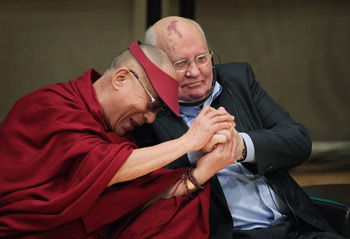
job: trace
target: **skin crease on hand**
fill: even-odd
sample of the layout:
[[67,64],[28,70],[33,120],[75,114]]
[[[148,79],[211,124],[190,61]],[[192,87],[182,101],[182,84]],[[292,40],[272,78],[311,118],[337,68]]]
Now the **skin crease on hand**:
[[222,130],[217,131],[212,137],[208,143],[202,148],[202,152],[204,153],[208,153],[212,151],[218,143],[226,143],[229,139],[230,141],[231,136],[231,132],[230,131],[226,129],[222,129]]
[[201,150],[204,154],[209,153],[215,149],[219,143],[225,143],[231,139],[232,138],[232,134],[236,125],[235,124],[234,120],[232,123],[232,127],[229,129],[222,129],[218,131],[213,135],[209,141]]

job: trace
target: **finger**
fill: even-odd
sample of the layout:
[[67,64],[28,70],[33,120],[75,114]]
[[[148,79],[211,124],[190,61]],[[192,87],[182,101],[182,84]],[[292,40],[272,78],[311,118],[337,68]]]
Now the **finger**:
[[205,115],[211,112],[217,111],[213,108],[208,106],[204,106],[200,112],[201,113],[197,116],[204,115]]
[[225,136],[226,140],[230,140],[232,135],[232,131],[230,127],[229,131],[228,129],[222,129],[218,131],[217,131],[215,135],[220,135]]
[[212,139],[214,143],[215,144],[220,143],[224,143],[228,140],[227,139],[226,135],[220,134],[215,134],[212,138]]
[[219,115],[231,115],[222,107],[221,107],[218,109],[217,110],[211,107],[207,106],[205,106],[202,110],[199,115],[204,115],[202,116],[206,115],[210,117],[211,118],[215,117]]
[[209,119],[212,124],[220,122],[228,122],[232,124],[234,121],[234,117],[228,114],[225,114],[221,115],[216,115]]
[[[226,135],[222,134],[214,134],[211,138],[209,142],[202,148],[202,152],[205,153],[211,152],[213,150],[214,146],[218,144],[219,143],[224,143],[228,140],[227,139]],[[229,130],[224,130],[227,131]]]

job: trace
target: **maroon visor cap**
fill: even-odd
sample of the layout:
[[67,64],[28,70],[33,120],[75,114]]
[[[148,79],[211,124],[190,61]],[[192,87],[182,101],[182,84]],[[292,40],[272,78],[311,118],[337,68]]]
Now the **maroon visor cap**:
[[144,53],[139,45],[138,40],[129,45],[129,49],[133,55],[143,68],[145,71],[153,87],[159,96],[172,111],[179,117],[180,117],[178,98],[178,82],[172,77],[163,71],[154,64]]

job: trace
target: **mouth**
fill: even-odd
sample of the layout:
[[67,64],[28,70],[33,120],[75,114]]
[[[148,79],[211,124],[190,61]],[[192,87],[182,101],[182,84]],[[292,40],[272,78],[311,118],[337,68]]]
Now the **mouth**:
[[196,82],[192,82],[182,85],[182,87],[196,87],[202,84],[202,81],[198,81]]
[[140,126],[139,125],[136,121],[131,118],[130,119],[130,123],[133,128],[138,127],[136,126]]

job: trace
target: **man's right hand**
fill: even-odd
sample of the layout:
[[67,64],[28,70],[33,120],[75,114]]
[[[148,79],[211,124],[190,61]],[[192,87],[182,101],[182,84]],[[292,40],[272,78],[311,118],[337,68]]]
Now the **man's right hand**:
[[196,151],[202,149],[209,141],[216,132],[223,129],[227,129],[230,130],[234,124],[234,117],[232,116],[222,107],[216,110],[216,109],[209,107],[204,107],[196,118],[191,126],[187,132],[182,136],[187,138],[188,146],[191,147],[191,151]]

